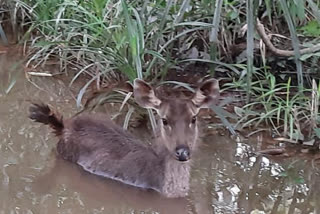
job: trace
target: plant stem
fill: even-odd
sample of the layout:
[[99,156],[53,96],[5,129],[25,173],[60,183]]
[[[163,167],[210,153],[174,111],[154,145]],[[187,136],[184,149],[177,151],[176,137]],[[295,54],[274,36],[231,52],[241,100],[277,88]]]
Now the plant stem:
[[297,71],[297,75],[299,92],[301,92],[303,89],[303,75],[302,64],[300,58],[301,56],[299,48],[299,40],[298,40],[294,24],[290,15],[289,8],[288,10],[287,4],[285,0],[280,0],[280,3],[286,20],[288,25],[292,41],[292,45],[294,50],[294,57],[296,65]]
[[[217,57],[217,53],[218,35],[219,27],[220,23],[220,19],[222,4],[223,0],[217,0],[215,3],[214,15],[213,20],[213,26],[209,37],[210,47],[210,57],[212,61],[216,61]],[[210,66],[210,72],[212,76],[214,75],[215,67],[214,63],[213,65],[212,63]]]
[[246,100],[247,105],[250,101],[251,83],[252,79],[253,67],[253,59],[254,39],[254,9],[253,0],[248,0],[246,4],[247,8],[247,80],[246,99]]

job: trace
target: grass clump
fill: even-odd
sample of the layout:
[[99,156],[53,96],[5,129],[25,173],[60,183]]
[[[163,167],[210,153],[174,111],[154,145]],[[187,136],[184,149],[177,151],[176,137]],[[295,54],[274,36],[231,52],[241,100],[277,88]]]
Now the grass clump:
[[[120,0],[54,0],[50,1],[40,0],[11,0],[4,3],[10,10],[10,22],[25,33],[21,39],[30,49],[26,66],[38,69],[50,62],[57,63],[61,73],[75,73],[70,85],[84,74],[90,77],[78,94],[77,103],[80,107],[84,95],[93,83],[99,88],[102,83],[109,83],[121,78],[132,80],[137,77],[153,81],[164,80],[166,76],[183,76],[185,71],[186,75],[203,76],[208,74],[219,78],[229,91],[243,90],[245,103],[235,111],[241,116],[235,128],[258,127],[263,123],[272,127],[277,135],[284,136],[294,139],[311,138],[318,135],[318,91],[315,86],[319,80],[317,68],[319,64],[318,31],[318,23],[320,23],[319,1],[306,0],[300,1],[283,0],[279,1],[243,1],[201,0],[197,1],[183,0],[136,0],[132,1]],[[220,109],[218,114],[231,131],[235,133],[233,128],[225,118],[228,114]],[[257,31],[260,23],[268,30]],[[307,133],[304,128],[309,124],[311,128]],[[190,64],[192,69],[187,69]]]
[[[200,18],[200,14],[196,14],[198,5],[204,7],[204,1],[197,2],[189,13],[193,14],[192,19],[185,20],[184,16],[191,5],[186,0],[181,7],[173,5],[173,1],[132,1],[128,2],[124,0],[118,1],[111,0],[73,1],[54,0],[49,2],[41,0],[31,0],[27,1],[15,0],[15,9],[20,11],[27,19],[24,24],[29,26],[26,42],[31,43],[33,49],[30,53],[30,59],[26,66],[32,64],[36,67],[44,64],[53,59],[58,60],[60,64],[60,70],[67,72],[70,66],[78,69],[78,75],[85,73],[93,77],[99,76],[108,79],[122,73],[131,80],[137,77],[142,78],[142,71],[144,77],[154,76],[162,72],[163,67],[170,68],[173,49],[172,44],[180,39],[190,38],[182,46],[192,43],[192,34],[205,29],[209,29],[213,25],[203,21],[209,18],[208,16]],[[178,16],[173,15],[178,12]]]
[[[305,142],[307,145],[311,139],[314,144],[314,139],[319,137],[317,133],[319,129],[319,99],[320,85],[318,85],[314,79],[312,89],[304,89],[299,92],[298,86],[293,85],[290,76],[285,82],[277,83],[277,78],[272,74],[268,72],[266,73],[257,73],[260,74],[255,76],[256,80],[252,82],[252,86],[251,95],[254,101],[240,107],[235,107],[235,113],[238,115],[239,119],[235,126],[238,130],[242,130],[248,128],[255,131],[261,129],[266,125],[274,131],[274,136],[282,136],[286,138],[291,142]],[[226,86],[231,88],[235,87],[243,90],[247,87],[245,82],[243,79],[241,82],[237,82],[226,84]]]

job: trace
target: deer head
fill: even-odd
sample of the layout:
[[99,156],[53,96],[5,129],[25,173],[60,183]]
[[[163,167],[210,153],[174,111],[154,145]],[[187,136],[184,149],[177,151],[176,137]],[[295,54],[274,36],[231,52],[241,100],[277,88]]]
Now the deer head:
[[202,83],[196,90],[191,99],[177,99],[163,98],[161,99],[157,97],[153,88],[148,84],[142,80],[138,79],[135,79],[133,89],[135,100],[141,107],[145,108],[154,109],[157,113],[159,117],[158,124],[160,133],[159,134],[160,140],[173,158],[179,161],[186,161],[190,159],[193,148],[194,149],[198,136],[198,121],[197,116],[201,108],[208,108],[218,100],[219,94],[219,85],[217,79],[210,79]]

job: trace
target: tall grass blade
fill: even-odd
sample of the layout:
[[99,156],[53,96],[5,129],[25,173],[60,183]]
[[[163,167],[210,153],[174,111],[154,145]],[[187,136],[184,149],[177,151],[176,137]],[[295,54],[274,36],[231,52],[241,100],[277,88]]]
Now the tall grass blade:
[[166,3],[166,7],[164,12],[161,18],[161,21],[159,25],[159,29],[157,35],[156,33],[155,42],[154,48],[157,49],[158,49],[159,40],[161,35],[162,35],[163,31],[164,30],[168,15],[173,3],[173,0],[167,0]]
[[178,13],[174,21],[174,24],[180,23],[183,19],[184,15],[188,8],[190,3],[190,0],[184,0],[183,3],[182,3]]
[[148,111],[147,109],[148,113],[151,124],[153,132],[155,135],[157,126],[156,122],[152,109],[148,109]]
[[[159,50],[159,54],[161,54],[168,46],[179,38],[188,34],[192,32],[199,31],[197,30],[202,30],[208,28],[208,26],[212,26],[210,25],[203,27],[191,28],[193,29],[188,29],[176,35],[165,43]],[[154,65],[156,62],[157,58],[153,58],[148,67],[146,71],[145,76],[149,76],[151,74],[151,70]]]
[[267,14],[268,14],[268,18],[271,25],[272,25],[272,5],[270,4],[272,4],[271,0],[266,0],[263,2],[265,2]]
[[[211,60],[216,61],[217,59],[218,33],[219,32],[220,20],[222,6],[223,0],[216,0],[215,10],[214,12],[213,23],[212,21],[213,26],[211,30],[209,38],[210,46],[210,56]],[[213,77],[214,73],[214,65],[211,65],[210,68],[211,74]]]
[[6,90],[5,91],[6,94],[8,94],[12,89],[16,83],[16,79],[15,78],[11,80]]
[[314,16],[315,16],[318,22],[320,23],[320,9],[317,5],[317,4],[314,3],[314,0],[307,0],[308,3],[310,8],[311,8],[312,11]]
[[168,29],[179,26],[183,27],[184,26],[191,26],[202,27],[213,28],[214,25],[209,23],[203,22],[194,21],[190,22],[183,22],[172,25],[174,26],[169,28]]
[[196,91],[192,88],[191,88],[189,84],[181,82],[175,81],[164,81],[162,82],[158,85],[169,84],[174,84],[178,86],[183,87],[187,89],[192,92],[194,92]]
[[[140,34],[136,31],[138,31],[132,19],[129,15],[128,7],[127,6],[124,0],[122,0],[122,5],[128,29],[128,36],[130,36],[130,45],[132,56],[134,59],[136,67],[137,76],[139,79],[143,79],[142,68],[140,52],[141,46],[144,47],[144,42],[143,38],[144,38],[143,30],[140,26]],[[151,109],[148,109],[148,112],[152,128],[154,133],[156,132],[156,122],[153,113]],[[135,12],[136,19],[138,20],[138,24],[142,25],[141,24],[141,21],[137,12]],[[140,43],[141,40],[141,45]],[[158,58],[153,58],[156,59]]]
[[253,0],[248,0],[246,4],[247,14],[247,19],[246,17],[247,23],[247,27],[248,25],[247,32],[247,73],[246,75],[247,79],[246,98],[246,103],[250,103],[251,87],[252,78],[253,68],[253,60],[254,40],[254,4]]
[[190,62],[202,62],[214,64],[222,66],[227,68],[231,70],[236,74],[239,75],[240,73],[240,71],[235,67],[239,65],[238,64],[232,65],[233,64],[224,63],[219,61],[215,61],[203,59],[185,59],[187,60],[183,60],[179,61],[179,63]]
[[126,94],[125,98],[122,103],[120,107],[119,111],[122,111],[123,108],[127,102],[131,97],[133,93],[132,92],[128,92],[130,93]]
[[96,80],[98,76],[97,76],[95,77],[94,77],[91,79],[82,87],[77,96],[76,103],[76,104],[78,108],[82,106],[81,102],[84,95],[84,94],[91,83]]
[[218,116],[221,120],[222,122],[227,128],[233,136],[237,136],[237,134],[234,129],[233,127],[226,118],[225,115],[225,110],[223,110],[220,106],[212,105],[211,108]]
[[20,67],[22,63],[22,61],[19,61],[19,62],[12,64],[14,65],[10,68],[9,73],[8,86],[5,91],[5,94],[9,94],[13,87],[16,85],[17,81],[17,80],[19,76],[22,72],[21,73],[21,69]]
[[9,44],[8,40],[3,28],[1,22],[0,24],[0,36],[4,44],[7,45]]
[[303,72],[302,63],[300,59],[301,54],[300,53],[299,45],[299,41],[297,37],[296,29],[293,23],[287,4],[286,0],[280,0],[281,7],[284,13],[284,15],[288,25],[292,41],[292,45],[294,50],[294,57],[296,65],[297,73],[298,85],[300,93],[303,89]]
[[133,107],[129,107],[129,109],[127,113],[126,114],[123,126],[123,127],[126,131],[128,128],[129,122],[133,112],[134,112],[134,108]]

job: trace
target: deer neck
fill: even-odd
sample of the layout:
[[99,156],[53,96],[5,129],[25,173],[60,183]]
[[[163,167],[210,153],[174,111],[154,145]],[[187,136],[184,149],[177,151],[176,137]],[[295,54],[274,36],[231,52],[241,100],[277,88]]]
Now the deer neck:
[[188,193],[189,188],[190,172],[191,165],[190,161],[186,162],[181,162],[175,159],[165,147],[158,144],[156,147],[157,153],[159,157],[163,160],[164,165],[164,174],[162,183],[161,188],[161,192],[168,197],[185,197]]
[[163,185],[162,192],[168,196],[173,197],[183,197],[187,195],[188,193],[189,188],[190,172],[190,162],[180,162],[176,160],[171,157],[166,157],[164,169],[165,168]]
[[163,143],[163,139],[159,136],[157,136],[154,142],[153,148],[156,153],[160,159],[162,159],[163,163],[164,175],[162,183],[162,188],[161,192],[163,192],[166,196],[171,197],[184,197],[188,194],[190,177],[191,161],[183,162],[179,161],[174,158],[172,154]]

